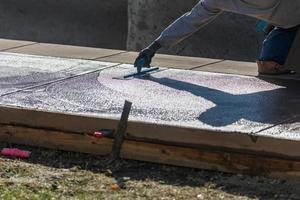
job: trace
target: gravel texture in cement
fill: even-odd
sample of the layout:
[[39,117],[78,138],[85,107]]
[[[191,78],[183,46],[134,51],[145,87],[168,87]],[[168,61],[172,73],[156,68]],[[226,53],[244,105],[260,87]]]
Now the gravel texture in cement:
[[[125,100],[133,101],[133,108],[130,116],[130,120],[197,128],[208,129],[225,132],[236,132],[247,133],[299,140],[300,136],[299,126],[300,104],[299,81],[272,79],[191,71],[168,69],[164,69],[144,79],[117,80],[112,77],[124,75],[134,71],[132,65],[122,65],[111,68],[109,67],[116,64],[82,60],[27,56],[16,54],[0,54],[0,83],[1,87],[0,92],[1,96],[0,103],[6,105],[63,112],[80,113],[95,115],[102,117],[108,117],[119,118]],[[83,73],[93,71],[93,73]],[[13,92],[17,88],[21,89]]]

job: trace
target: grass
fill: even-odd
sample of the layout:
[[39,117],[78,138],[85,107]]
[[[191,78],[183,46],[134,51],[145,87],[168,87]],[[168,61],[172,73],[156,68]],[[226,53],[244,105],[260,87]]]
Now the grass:
[[[215,172],[162,165],[134,161],[120,160],[110,165],[107,165],[107,159],[103,157],[93,156],[85,154],[67,152],[20,146],[20,148],[32,151],[31,157],[25,160],[11,159],[4,157],[0,157],[0,199],[8,200],[15,199],[129,199],[241,199],[300,199],[300,181],[291,181],[241,175],[237,175]],[[5,144],[0,145],[0,147],[5,147]]]

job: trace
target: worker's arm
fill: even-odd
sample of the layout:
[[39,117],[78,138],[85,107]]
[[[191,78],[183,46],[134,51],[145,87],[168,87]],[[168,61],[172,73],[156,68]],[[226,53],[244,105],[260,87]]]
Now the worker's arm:
[[212,21],[217,15],[221,13],[221,10],[217,8],[216,0],[201,0],[191,11],[185,14],[178,19],[163,31],[160,36],[156,40],[160,45],[167,48],[175,45],[187,38],[197,31],[205,25]]
[[146,67],[148,67],[151,62],[151,60],[155,53],[159,48],[164,47],[168,48],[173,46],[177,44],[185,39],[190,36],[202,27],[213,20],[221,11],[221,10],[217,8],[217,0],[201,0],[191,11],[185,14],[178,19],[163,31],[159,37],[149,46],[143,50],[141,52],[139,56],[136,61],[142,58],[146,60]]

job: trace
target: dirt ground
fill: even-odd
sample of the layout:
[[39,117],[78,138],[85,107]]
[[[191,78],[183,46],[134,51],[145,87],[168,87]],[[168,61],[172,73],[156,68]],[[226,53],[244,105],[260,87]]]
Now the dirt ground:
[[[300,199],[300,181],[282,180],[259,177],[252,177],[244,175],[237,175],[178,167],[168,166],[135,161],[121,160],[109,165],[107,163],[107,158],[77,153],[58,151],[22,146],[17,147],[33,152],[29,159],[12,159],[4,157],[0,157],[0,199],[8,200],[13,199],[286,199]],[[0,144],[1,148],[9,146],[6,144]]]

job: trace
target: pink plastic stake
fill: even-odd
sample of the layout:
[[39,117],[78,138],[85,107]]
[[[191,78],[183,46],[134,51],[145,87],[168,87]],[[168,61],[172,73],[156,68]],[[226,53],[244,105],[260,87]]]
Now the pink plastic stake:
[[17,158],[29,158],[30,154],[30,152],[28,151],[21,150],[17,148],[4,148],[1,152],[1,154],[5,156],[9,156]]

